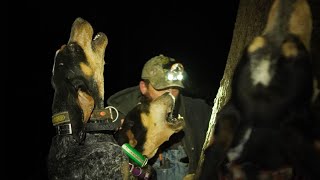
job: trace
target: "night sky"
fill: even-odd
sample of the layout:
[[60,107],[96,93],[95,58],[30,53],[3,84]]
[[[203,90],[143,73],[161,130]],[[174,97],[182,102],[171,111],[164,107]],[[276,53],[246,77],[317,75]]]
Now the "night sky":
[[7,7],[10,13],[18,12],[16,17],[7,15],[7,32],[4,36],[7,40],[8,54],[9,60],[5,62],[5,108],[6,119],[4,128],[6,133],[5,138],[5,166],[9,179],[14,179],[18,176],[27,179],[46,179],[46,158],[54,131],[51,121],[51,105],[54,92],[50,81],[55,51],[68,41],[72,23],[77,17],[81,17],[91,23],[95,32],[103,32],[107,35],[109,43],[106,49],[105,60],[105,98],[122,89],[137,85],[140,79],[141,70],[145,62],[152,57],[161,54],[172,57],[183,63],[188,75],[186,84],[188,88],[185,93],[191,96],[200,97],[212,102],[222,77],[231,41],[237,10],[237,0],[227,0],[202,3],[198,1],[178,3],[150,2],[145,3],[139,2],[96,3],[91,0],[89,5],[79,1],[75,7],[61,3],[47,3],[43,5],[30,3],[18,5],[24,10],[17,12],[15,5]]

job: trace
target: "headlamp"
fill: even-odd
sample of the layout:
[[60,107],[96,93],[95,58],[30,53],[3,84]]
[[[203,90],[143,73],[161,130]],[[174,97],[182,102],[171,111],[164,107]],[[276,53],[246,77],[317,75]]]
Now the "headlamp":
[[184,69],[183,65],[179,63],[176,63],[172,65],[170,69],[167,73],[167,80],[172,81],[178,80],[179,81],[183,80],[183,75]]

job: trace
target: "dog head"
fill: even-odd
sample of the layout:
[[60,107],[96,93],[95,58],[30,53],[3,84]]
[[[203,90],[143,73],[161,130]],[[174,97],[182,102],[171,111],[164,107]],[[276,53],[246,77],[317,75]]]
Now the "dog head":
[[162,94],[163,95],[151,102],[147,100],[142,102],[129,112],[125,118],[122,128],[117,134],[116,137],[117,142],[121,145],[125,143],[129,143],[133,147],[134,147],[140,152],[147,157],[150,158],[154,156],[159,146],[169,139],[171,135],[175,133],[180,131],[184,126],[184,121],[182,117],[175,118],[171,118],[172,113],[174,108],[175,100],[174,96],[169,93]]
[[[312,74],[310,54],[309,52],[310,46],[310,41],[312,29],[312,21],[310,9],[307,2],[303,0],[287,1],[275,0],[269,14],[267,25],[263,33],[252,41],[243,52],[243,56],[238,65],[234,75],[232,92],[235,99],[239,104],[239,108],[246,112],[251,112],[250,109],[255,109],[261,112],[256,113],[265,116],[265,119],[278,119],[280,115],[290,107],[304,106],[310,98],[312,94]],[[262,112],[274,112],[267,115]]]
[[80,142],[84,139],[84,128],[85,124],[89,119],[94,108],[103,108],[104,103],[104,79],[103,75],[104,67],[104,55],[107,44],[107,36],[103,33],[98,33],[92,40],[93,34],[93,28],[87,21],[81,18],[77,18],[74,22],[72,26],[69,40],[67,44],[62,46],[56,53],[54,60],[54,64],[52,72],[52,85],[55,91],[52,107],[52,112],[54,115],[60,113],[67,112],[67,115],[59,116],[53,116],[53,124],[56,125],[69,121],[71,123],[72,133],[77,141]]
[[[269,179],[268,175],[258,172],[262,170],[271,170],[274,180],[279,173],[272,172],[278,168],[282,170],[283,166],[294,166],[300,164],[295,157],[287,162],[287,158],[298,152],[306,152],[295,147],[304,147],[297,136],[290,143],[288,136],[288,131],[295,131],[300,128],[303,120],[308,119],[307,113],[312,94],[312,75],[311,60],[309,51],[312,27],[311,11],[306,0],[274,0],[270,11],[265,29],[260,35],[254,38],[244,50],[234,72],[231,87],[231,97],[227,104],[217,113],[216,128],[205,151],[205,159],[198,179],[217,178],[222,165],[229,164],[223,168],[227,175],[239,179],[261,179],[256,176],[264,175],[263,179]],[[282,178],[286,178],[287,174],[281,174]],[[292,171],[287,175],[292,177]],[[293,142],[297,142],[297,146],[293,144]]]

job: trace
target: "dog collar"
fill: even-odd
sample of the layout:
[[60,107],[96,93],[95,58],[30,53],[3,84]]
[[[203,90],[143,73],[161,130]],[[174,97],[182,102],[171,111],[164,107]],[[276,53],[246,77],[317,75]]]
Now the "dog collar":
[[[93,110],[92,115],[91,113],[90,119],[86,125],[86,131],[89,132],[102,131],[109,130],[113,130],[120,126],[122,122],[118,121],[117,121],[119,117],[119,113],[118,113],[117,109],[112,106],[109,106],[104,109],[97,109]],[[66,134],[72,134],[72,131],[71,122],[68,111],[64,111],[54,114],[52,117],[52,122],[53,126],[55,126],[59,135]]]
[[72,134],[72,130],[71,123],[67,123],[65,124],[54,126],[56,127],[56,131],[58,135],[70,135]]
[[[117,110],[113,107],[108,107],[105,109],[101,109],[93,110],[92,115],[91,113],[90,121],[95,122],[93,123],[104,121],[106,120],[114,122],[118,119],[119,114]],[[57,113],[52,116],[52,122],[54,126],[61,124],[68,123],[70,122],[70,119],[68,111],[64,111],[64,112]]]
[[62,112],[55,114],[52,116],[52,120],[53,126],[55,126],[66,123],[69,123],[70,121],[69,115],[67,111],[63,111],[65,112]]

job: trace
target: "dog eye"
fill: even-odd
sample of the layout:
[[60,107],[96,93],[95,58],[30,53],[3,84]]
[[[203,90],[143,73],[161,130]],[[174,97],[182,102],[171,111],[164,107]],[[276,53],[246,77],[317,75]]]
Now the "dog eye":
[[87,90],[88,89],[84,82],[80,79],[73,79],[71,83],[73,87],[77,90],[81,89],[82,90]]

